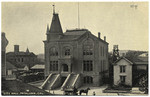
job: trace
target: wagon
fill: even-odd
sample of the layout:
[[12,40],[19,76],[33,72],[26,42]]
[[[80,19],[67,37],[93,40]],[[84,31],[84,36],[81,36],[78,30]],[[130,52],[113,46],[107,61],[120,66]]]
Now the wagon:
[[65,89],[64,91],[64,95],[78,95],[77,91],[76,91],[73,89]]

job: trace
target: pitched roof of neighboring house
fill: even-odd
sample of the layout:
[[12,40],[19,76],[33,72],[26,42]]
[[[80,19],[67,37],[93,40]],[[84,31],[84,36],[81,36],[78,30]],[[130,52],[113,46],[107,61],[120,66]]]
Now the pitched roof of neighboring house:
[[17,67],[16,67],[12,64],[10,62],[6,61],[6,69],[8,70],[17,69]]
[[140,57],[148,57],[148,53],[143,53],[138,56]]
[[120,57],[119,59],[114,62],[114,64],[121,60],[122,59],[124,59],[125,60],[131,64],[138,65],[144,65],[148,64],[148,57],[144,57],[140,58],[142,57],[135,58],[132,60],[131,60],[128,58],[124,57]]
[[25,52],[22,51],[18,52],[9,52],[5,55],[7,56],[11,56],[20,55],[24,55],[37,56],[32,52]]
[[33,69],[45,69],[45,65],[41,64],[37,64],[32,67],[30,68]]
[[128,59],[125,57],[120,57],[119,59],[114,62],[114,66],[115,64],[115,63],[119,62],[122,58],[123,59],[131,64],[133,64],[133,62],[132,62]]
[[24,68],[25,66],[29,67],[28,66],[27,64],[23,64],[19,65],[16,65],[17,68]]
[[133,62],[137,65],[148,65],[148,62]]

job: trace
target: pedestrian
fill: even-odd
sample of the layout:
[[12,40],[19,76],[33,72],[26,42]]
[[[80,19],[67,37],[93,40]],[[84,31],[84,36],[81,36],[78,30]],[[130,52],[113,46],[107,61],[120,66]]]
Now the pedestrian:
[[94,97],[96,94],[94,90],[93,95]]

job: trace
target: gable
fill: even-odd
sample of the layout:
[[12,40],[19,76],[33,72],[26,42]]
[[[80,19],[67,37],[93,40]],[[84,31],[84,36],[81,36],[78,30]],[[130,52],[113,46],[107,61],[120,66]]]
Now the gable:
[[82,43],[89,38],[90,39],[94,41],[92,42],[100,42],[107,45],[109,44],[105,41],[101,39],[100,39],[91,33],[86,33],[78,39],[79,43],[81,43],[82,41]]
[[132,65],[133,63],[127,59],[125,58],[121,58],[117,60],[114,65]]

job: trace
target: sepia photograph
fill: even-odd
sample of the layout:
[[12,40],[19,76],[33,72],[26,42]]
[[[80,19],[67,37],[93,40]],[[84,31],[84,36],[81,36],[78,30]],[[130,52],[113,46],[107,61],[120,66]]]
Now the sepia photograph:
[[1,95],[4,96],[44,96],[113,96],[148,96],[149,87],[148,82],[149,56],[148,52],[149,48],[149,1],[144,1],[110,2],[99,1],[95,2],[65,2],[67,1],[59,2],[31,2],[10,2],[6,2],[1,2]]

